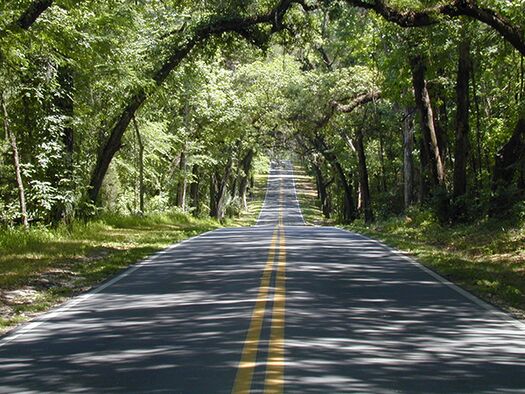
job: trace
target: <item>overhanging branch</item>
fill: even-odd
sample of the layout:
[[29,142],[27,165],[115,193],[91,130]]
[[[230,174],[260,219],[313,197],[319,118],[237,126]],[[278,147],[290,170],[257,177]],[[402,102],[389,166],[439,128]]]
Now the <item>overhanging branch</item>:
[[345,0],[349,5],[374,11],[385,19],[398,25],[404,27],[419,27],[432,25],[438,23],[440,16],[456,17],[461,16],[466,16],[477,20],[493,28],[507,41],[518,50],[521,54],[525,56],[525,41],[523,29],[518,26],[512,24],[508,19],[491,9],[478,6],[477,0],[454,0],[450,3],[418,11],[410,10],[403,11],[391,6],[384,0],[375,0],[371,2],[360,0]]
[[346,113],[352,112],[356,108],[369,102],[374,101],[381,98],[381,91],[374,91],[366,93],[356,96],[349,104],[342,104],[336,101],[335,100],[331,102],[331,105],[336,111]]

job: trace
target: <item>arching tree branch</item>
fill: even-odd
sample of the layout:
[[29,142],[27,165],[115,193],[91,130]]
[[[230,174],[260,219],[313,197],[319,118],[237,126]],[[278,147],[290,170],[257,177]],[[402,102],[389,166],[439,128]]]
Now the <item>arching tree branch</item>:
[[518,50],[521,54],[525,56],[525,41],[523,29],[518,26],[512,24],[508,19],[491,9],[478,6],[477,0],[454,0],[450,3],[418,11],[409,10],[403,11],[390,6],[385,0],[375,0],[371,2],[360,0],[346,0],[347,3],[353,6],[375,11],[377,13],[387,20],[403,27],[419,27],[432,25],[438,23],[440,16],[456,17],[461,16],[467,16],[488,25],[500,33],[501,36]]
[[[189,30],[187,38],[173,47],[169,56],[161,63],[159,67],[151,76],[157,86],[161,85],[169,75],[197,45],[205,42],[208,38],[230,32],[235,32],[245,37],[250,36],[253,27],[263,24],[270,24],[272,33],[284,29],[282,22],[288,9],[295,3],[302,4],[301,0],[280,0],[276,6],[267,13],[245,17],[221,17],[206,21]],[[88,197],[93,203],[97,200],[104,177],[115,154],[120,148],[123,135],[135,113],[150,95],[143,87],[134,93],[126,100],[127,104],[111,124],[110,128],[107,133],[109,137],[98,153],[96,164],[93,170],[89,186]]]

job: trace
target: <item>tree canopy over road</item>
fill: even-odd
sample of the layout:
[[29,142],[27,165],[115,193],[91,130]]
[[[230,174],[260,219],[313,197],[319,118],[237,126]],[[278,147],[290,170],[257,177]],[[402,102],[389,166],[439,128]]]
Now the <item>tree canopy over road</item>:
[[390,0],[377,0],[150,1],[7,0],[0,5],[0,70],[2,137],[0,157],[0,220],[2,225],[69,222],[75,217],[89,217],[101,210],[140,213],[166,210],[176,206],[197,215],[208,215],[219,219],[244,209],[253,173],[263,158],[281,151],[294,152],[315,176],[324,216],[348,223],[361,216],[366,221],[397,214],[418,203],[433,210],[441,222],[449,223],[508,213],[525,198],[525,3],[521,0]]

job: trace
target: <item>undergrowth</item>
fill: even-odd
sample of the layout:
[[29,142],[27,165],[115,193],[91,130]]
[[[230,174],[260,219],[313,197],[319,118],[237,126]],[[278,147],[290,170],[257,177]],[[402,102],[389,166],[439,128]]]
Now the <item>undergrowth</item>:
[[124,215],[112,213],[104,213],[89,222],[76,221],[68,225],[59,225],[55,227],[34,226],[28,231],[18,228],[0,229],[0,333],[4,332],[16,325],[46,310],[118,273],[130,265],[172,244],[207,231],[224,226],[244,226],[254,224],[262,204],[266,182],[266,175],[256,176],[256,180],[248,211],[221,223],[209,218],[197,218],[180,210],[144,215]]

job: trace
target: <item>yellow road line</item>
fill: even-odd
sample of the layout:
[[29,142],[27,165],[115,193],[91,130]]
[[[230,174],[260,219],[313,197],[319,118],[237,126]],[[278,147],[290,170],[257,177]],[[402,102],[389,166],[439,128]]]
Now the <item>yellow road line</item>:
[[244,344],[241,360],[239,364],[232,392],[232,394],[248,394],[250,391],[253,374],[256,362],[256,358],[261,330],[264,318],[265,310],[271,275],[273,268],[275,256],[275,250],[280,230],[276,228],[273,233],[269,252],[267,262],[262,275],[259,291],[254,309],[252,313],[251,321]]
[[284,385],[284,339],[285,317],[285,280],[286,258],[285,239],[284,228],[280,227],[278,266],[274,296],[274,302],[272,316],[271,330],[264,392],[266,394],[282,394]]
[[283,179],[281,178],[280,182],[279,191],[279,197],[278,220],[279,226],[282,226],[283,224],[282,217],[284,197],[283,183]]

